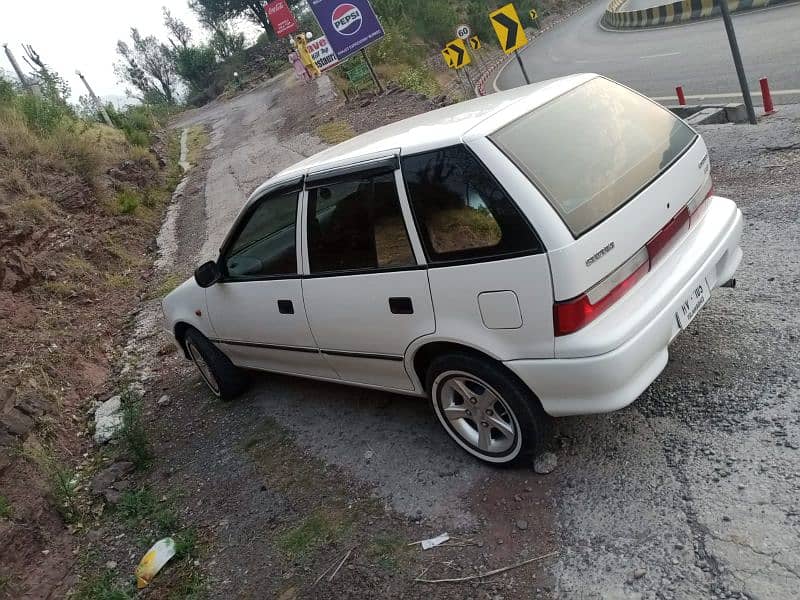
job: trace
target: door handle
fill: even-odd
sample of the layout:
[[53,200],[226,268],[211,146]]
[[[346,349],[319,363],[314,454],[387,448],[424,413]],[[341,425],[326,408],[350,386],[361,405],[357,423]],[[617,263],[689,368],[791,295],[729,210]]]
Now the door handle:
[[280,314],[294,314],[293,304],[291,300],[278,300],[277,303]]
[[391,297],[389,300],[389,305],[390,311],[394,314],[414,314],[412,299],[408,297]]

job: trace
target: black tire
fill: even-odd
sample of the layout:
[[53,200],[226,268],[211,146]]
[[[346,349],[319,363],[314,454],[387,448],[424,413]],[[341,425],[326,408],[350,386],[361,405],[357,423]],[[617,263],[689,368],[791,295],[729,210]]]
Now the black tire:
[[[201,376],[213,394],[225,401],[232,400],[241,394],[247,386],[247,377],[245,372],[234,365],[227,356],[218,349],[204,336],[197,330],[192,328],[187,330],[184,341],[188,355],[198,369]],[[203,361],[209,372],[204,372]]]
[[[501,365],[489,359],[465,353],[452,353],[435,358],[429,366],[426,377],[426,385],[437,420],[454,441],[464,450],[483,461],[496,465],[509,465],[531,459],[547,442],[550,420],[532,391]],[[474,396],[467,399],[466,392]],[[504,424],[501,429],[495,424]]]

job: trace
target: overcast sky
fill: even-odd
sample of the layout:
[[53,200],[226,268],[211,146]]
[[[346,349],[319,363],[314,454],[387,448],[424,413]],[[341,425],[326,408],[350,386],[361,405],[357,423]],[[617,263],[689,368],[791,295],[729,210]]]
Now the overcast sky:
[[[72,88],[73,100],[86,92],[75,73],[76,68],[82,71],[97,94],[102,97],[123,95],[126,85],[119,82],[112,66],[117,59],[116,44],[119,39],[128,40],[131,26],[137,27],[143,35],[153,34],[166,41],[167,34],[163,25],[162,6],[166,6],[173,14],[186,22],[201,39],[207,38],[185,0],[49,0],[25,1],[21,0],[0,0],[0,44],[8,43],[24,70],[22,42],[31,44],[40,55],[43,61],[68,80]],[[13,71],[5,55],[0,51],[0,66],[7,71]],[[252,36],[253,28],[248,28],[248,39]]]

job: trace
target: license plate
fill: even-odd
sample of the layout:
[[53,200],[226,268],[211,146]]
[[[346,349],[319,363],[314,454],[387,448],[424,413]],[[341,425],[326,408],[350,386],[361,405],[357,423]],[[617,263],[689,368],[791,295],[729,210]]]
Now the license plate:
[[675,314],[679,325],[683,330],[687,327],[710,297],[710,289],[704,277],[698,281],[681,304]]

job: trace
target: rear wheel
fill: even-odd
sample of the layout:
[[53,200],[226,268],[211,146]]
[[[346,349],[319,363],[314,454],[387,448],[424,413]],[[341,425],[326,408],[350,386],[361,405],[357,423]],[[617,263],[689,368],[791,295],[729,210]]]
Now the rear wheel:
[[427,372],[427,385],[435,413],[440,423],[455,442],[466,451],[484,461],[495,464],[508,464],[521,461],[534,455],[543,443],[548,419],[538,400],[528,388],[498,364],[469,354],[449,354],[433,360]]
[[223,400],[231,400],[240,394],[245,389],[247,381],[246,374],[238,368],[218,349],[204,336],[198,331],[190,328],[186,333],[184,341],[188,355],[199,371],[201,376],[213,394]]

